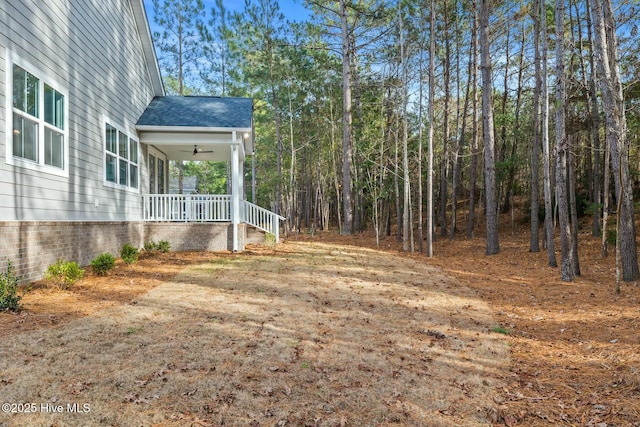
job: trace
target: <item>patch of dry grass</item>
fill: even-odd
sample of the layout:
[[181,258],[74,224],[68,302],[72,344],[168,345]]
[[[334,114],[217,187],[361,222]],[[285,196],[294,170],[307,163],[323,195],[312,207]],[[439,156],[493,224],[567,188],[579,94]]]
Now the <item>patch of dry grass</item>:
[[[128,304],[110,307],[87,317],[46,328],[7,336],[0,350],[0,382],[3,402],[36,403],[39,410],[34,414],[0,414],[0,426],[187,425],[220,426],[380,426],[389,425],[467,426],[490,425],[496,418],[494,398],[510,362],[505,336],[488,332],[495,323],[487,306],[465,287],[422,262],[364,248],[308,243],[287,243],[274,251],[211,258],[210,262],[188,267],[171,281],[158,286]],[[90,412],[67,413],[67,404],[89,404]],[[46,404],[63,406],[66,412],[53,414],[40,410]]]

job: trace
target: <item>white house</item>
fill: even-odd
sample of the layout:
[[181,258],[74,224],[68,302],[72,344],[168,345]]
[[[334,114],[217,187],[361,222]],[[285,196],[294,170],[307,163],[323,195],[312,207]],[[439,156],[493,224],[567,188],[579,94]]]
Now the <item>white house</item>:
[[[253,153],[252,100],[245,98],[192,97],[166,97],[164,91],[142,0],[69,1],[65,0],[3,0],[0,7],[0,272],[12,261],[22,279],[37,279],[56,259],[73,260],[85,265],[102,252],[117,254],[125,243],[141,246],[147,240],[168,240],[174,250],[244,250],[247,223],[277,234],[279,217],[245,201],[242,197],[244,157]],[[167,195],[169,160],[223,160],[231,163],[232,190],[230,195]]]

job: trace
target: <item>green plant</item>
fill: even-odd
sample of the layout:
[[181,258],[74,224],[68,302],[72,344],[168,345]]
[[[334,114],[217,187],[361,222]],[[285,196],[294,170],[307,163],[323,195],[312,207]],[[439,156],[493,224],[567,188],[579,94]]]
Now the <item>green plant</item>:
[[491,332],[498,333],[506,335],[510,335],[510,334],[509,330],[503,327],[498,325],[499,326],[495,326],[490,329]]
[[265,246],[269,248],[274,248],[276,245],[276,239],[275,234],[271,233],[266,233],[265,236]]
[[143,247],[146,252],[151,252],[155,250],[156,250],[158,245],[153,241],[148,241],[146,242],[145,242]]
[[143,331],[144,327],[140,327],[138,328],[130,326],[128,326],[126,331],[126,335],[131,335],[139,333]]
[[15,274],[12,263],[9,261],[6,272],[0,274],[0,311],[18,311],[20,308],[20,301],[23,296],[17,295],[19,280]]
[[122,248],[120,255],[123,261],[124,261],[128,264],[132,264],[136,262],[137,262],[139,255],[139,250],[131,245],[129,244],[125,244]]
[[168,241],[164,240],[156,243],[157,242],[151,241],[145,242],[144,246],[144,250],[147,252],[153,252],[157,251],[163,253],[169,252],[171,247],[170,243]]
[[589,203],[585,209],[585,215],[593,215],[595,211],[601,212],[604,206],[602,203]]
[[115,265],[115,258],[112,254],[108,253],[102,253],[94,259],[91,263],[92,268],[95,273],[100,276],[105,276],[109,270],[113,269]]
[[60,258],[57,262],[49,266],[45,274],[45,279],[49,281],[58,288],[65,289],[72,285],[84,276],[84,272],[75,261],[65,261]]
[[156,244],[156,249],[162,253],[166,253],[170,251],[171,247],[170,243],[168,241],[164,240],[160,241]]
[[588,195],[585,193],[580,192],[576,192],[575,196],[576,212],[577,216],[581,218],[588,214],[592,214],[594,206],[590,206]]

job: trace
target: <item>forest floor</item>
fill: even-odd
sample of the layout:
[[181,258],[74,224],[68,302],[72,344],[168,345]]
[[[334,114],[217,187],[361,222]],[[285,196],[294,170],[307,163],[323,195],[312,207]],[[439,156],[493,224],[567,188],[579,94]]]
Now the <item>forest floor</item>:
[[[441,270],[477,292],[482,300],[490,305],[496,320],[508,332],[511,360],[506,381],[497,400],[499,414],[497,425],[528,426],[639,427],[640,423],[640,289],[639,283],[621,283],[621,294],[615,293],[615,250],[610,248],[608,257],[602,258],[601,240],[584,231],[579,234],[579,260],[582,274],[569,283],[561,281],[559,269],[549,267],[547,251],[543,249],[538,253],[529,252],[530,233],[524,228],[502,226],[500,237],[500,253],[486,256],[484,236],[467,239],[459,233],[454,241],[439,236],[434,244],[434,257],[427,259],[424,254],[406,254],[394,237],[387,237],[379,243],[381,249],[424,260],[429,265],[438,266]],[[367,247],[376,247],[374,236],[363,234],[349,237],[326,235],[317,238]],[[559,250],[556,246],[557,263],[561,262]]]
[[69,290],[51,289],[37,282],[23,299],[24,309],[17,314],[0,313],[0,403],[31,404],[0,415],[0,427],[29,426],[155,425],[160,426],[324,426],[397,425],[420,426],[640,426],[640,286],[623,283],[620,295],[615,294],[614,255],[601,259],[599,241],[588,234],[580,235],[581,276],[571,283],[560,282],[558,268],[548,268],[546,251],[530,254],[528,233],[501,233],[499,255],[485,256],[483,238],[436,241],[433,258],[403,252],[394,238],[385,238],[377,248],[373,236],[365,234],[344,237],[333,233],[293,236],[276,248],[252,247],[245,254],[209,253],[173,253],[144,256],[133,266],[120,263],[111,275],[100,278],[89,273]]

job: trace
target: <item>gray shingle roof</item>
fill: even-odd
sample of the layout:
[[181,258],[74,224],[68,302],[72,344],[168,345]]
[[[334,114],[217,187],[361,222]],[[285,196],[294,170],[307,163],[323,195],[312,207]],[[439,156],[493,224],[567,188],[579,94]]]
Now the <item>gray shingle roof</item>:
[[138,126],[198,127],[237,128],[252,128],[252,98],[217,97],[199,96],[158,96],[153,99],[137,122]]

